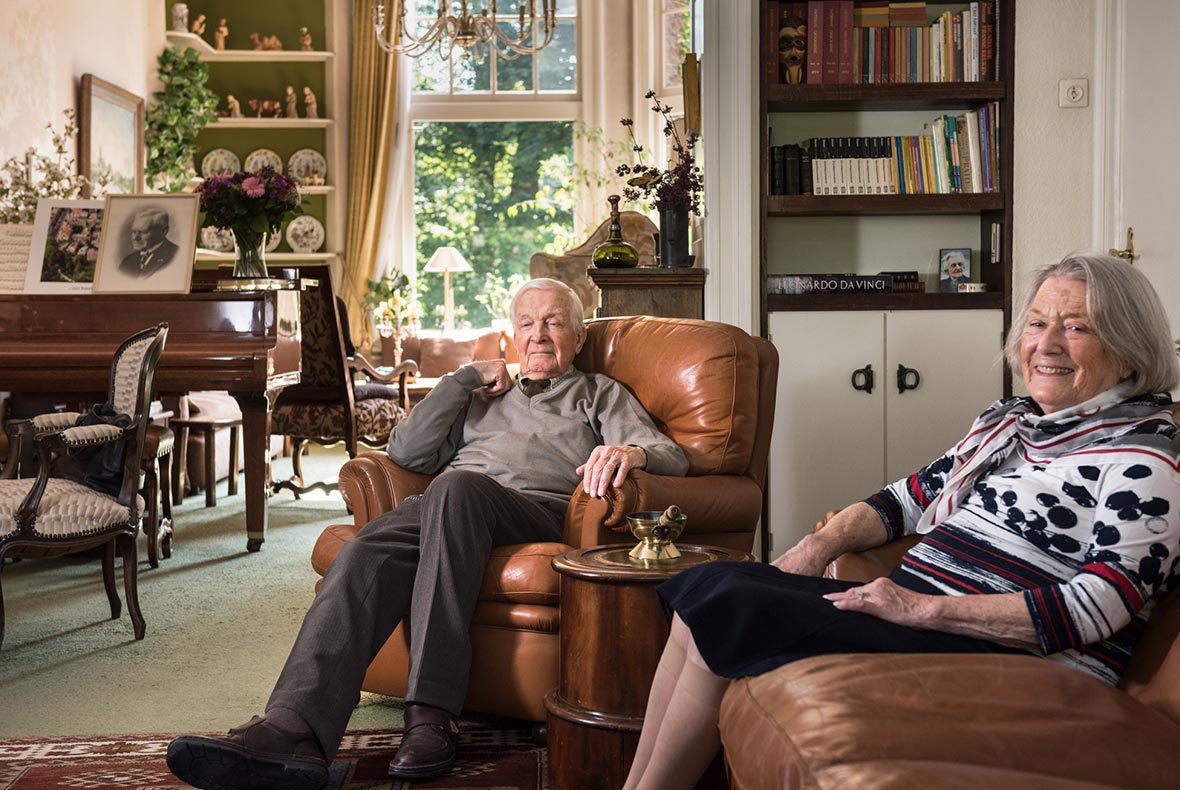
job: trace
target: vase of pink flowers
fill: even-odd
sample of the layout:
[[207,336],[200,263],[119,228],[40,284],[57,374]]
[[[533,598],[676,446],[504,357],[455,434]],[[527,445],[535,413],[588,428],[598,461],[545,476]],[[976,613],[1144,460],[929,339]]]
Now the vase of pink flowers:
[[694,152],[698,139],[696,133],[690,133],[682,138],[671,117],[671,107],[660,102],[653,90],[644,95],[653,102],[651,110],[661,115],[664,122],[663,132],[671,144],[670,162],[664,169],[643,162],[643,146],[639,145],[634,134],[634,124],[631,118],[622,118],[621,123],[630,133],[632,145],[638,161],[634,164],[621,164],[615,169],[619,176],[630,176],[623,194],[629,200],[645,200],[657,210],[660,218],[660,265],[664,267],[691,267],[694,261],[688,252],[688,213],[699,215],[699,204],[702,185],[702,174],[695,162]]
[[248,172],[226,173],[205,179],[196,189],[204,216],[201,227],[210,226],[230,230],[234,238],[235,260],[232,276],[236,278],[264,278],[268,277],[265,260],[268,233],[278,232],[282,222],[302,213],[301,202],[297,184],[267,165],[255,173]]

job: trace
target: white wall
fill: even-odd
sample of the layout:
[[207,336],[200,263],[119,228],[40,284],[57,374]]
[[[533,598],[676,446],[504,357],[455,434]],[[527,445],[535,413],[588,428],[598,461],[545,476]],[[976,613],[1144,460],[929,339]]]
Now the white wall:
[[164,4],[158,0],[0,0],[0,162],[21,154],[31,145],[48,154],[51,139],[47,123],[60,130],[64,121],[62,110],[76,107],[81,74],[89,73],[150,100],[149,92],[155,89],[156,55],[164,48]]
[[1093,0],[1043,0],[1033,3],[1017,3],[1015,177],[1014,210],[1014,277],[1018,287],[1031,269],[1059,259],[1067,252],[1089,246],[1093,235],[1093,176],[1095,166],[1093,124],[1098,108],[1066,109],[1057,107],[1059,79],[1084,77],[1095,83],[1095,9]]

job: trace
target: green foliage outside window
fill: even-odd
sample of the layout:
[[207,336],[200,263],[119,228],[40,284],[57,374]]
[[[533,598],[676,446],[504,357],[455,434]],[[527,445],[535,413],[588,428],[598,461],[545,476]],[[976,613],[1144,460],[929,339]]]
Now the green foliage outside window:
[[494,317],[489,300],[479,301],[489,274],[506,284],[513,275],[527,279],[530,255],[542,251],[559,252],[554,240],[567,238],[573,223],[572,122],[439,122],[423,123],[415,128],[415,205],[419,284],[426,315],[423,323],[428,330],[437,315],[433,309],[443,303],[443,276],[420,272],[438,246],[456,246],[475,271],[451,274],[456,310],[463,322],[475,327],[489,326]]

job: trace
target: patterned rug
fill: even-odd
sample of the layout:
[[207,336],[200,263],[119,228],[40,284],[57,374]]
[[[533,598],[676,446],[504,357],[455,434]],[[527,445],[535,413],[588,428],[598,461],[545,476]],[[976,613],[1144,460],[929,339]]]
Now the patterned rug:
[[[182,790],[188,787],[170,774],[164,759],[169,736],[148,735],[111,738],[81,737],[53,739],[25,739],[0,741],[0,790]],[[425,782],[406,783],[403,787],[440,790],[548,790],[546,750],[535,745],[529,729],[497,729],[464,722],[460,735],[460,752],[457,766],[449,776]],[[332,790],[377,790],[391,787],[386,768],[401,739],[400,731],[357,731],[347,732],[331,770]]]

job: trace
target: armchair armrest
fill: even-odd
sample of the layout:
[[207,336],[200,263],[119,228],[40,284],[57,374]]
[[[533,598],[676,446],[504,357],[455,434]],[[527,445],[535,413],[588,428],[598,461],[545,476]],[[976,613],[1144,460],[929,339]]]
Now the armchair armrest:
[[592,546],[617,540],[610,532],[627,532],[626,514],[639,511],[662,510],[673,504],[678,505],[689,519],[682,540],[701,533],[742,532],[750,530],[761,515],[762,496],[758,485],[748,477],[729,475],[708,475],[689,477],[677,477],[652,474],[639,470],[631,473],[622,487],[609,493],[604,499],[595,499],[585,494],[580,485],[574,491],[566,518],[566,541],[577,546]]
[[[859,552],[850,552],[842,555],[831,562],[824,571],[824,577],[850,581],[867,582],[880,577],[887,576],[900,565],[902,556],[922,539],[920,535],[909,535],[894,540],[875,548]],[[822,529],[838,511],[830,511],[819,521],[812,526],[812,533]]]
[[76,425],[77,421],[82,415],[77,412],[53,412],[36,415],[30,419],[36,429],[40,431],[65,429]]
[[404,411],[408,412],[410,407],[407,383],[410,376],[416,377],[418,373],[417,363],[413,360],[405,360],[395,367],[386,367],[374,368],[361,353],[357,352],[346,360],[350,379],[357,372],[364,374],[368,380],[387,385],[396,383],[398,387],[398,403]]
[[362,526],[377,516],[393,509],[407,497],[423,493],[433,477],[404,469],[382,452],[367,452],[349,461],[342,467],[338,477],[339,488],[346,505],[354,512],[354,521],[357,526]]

